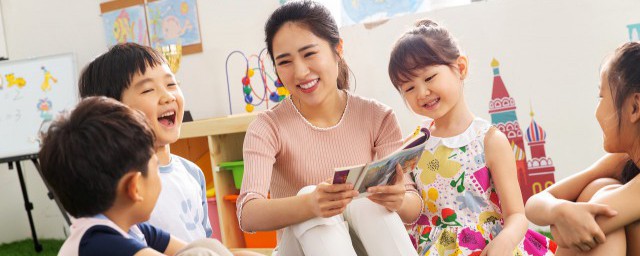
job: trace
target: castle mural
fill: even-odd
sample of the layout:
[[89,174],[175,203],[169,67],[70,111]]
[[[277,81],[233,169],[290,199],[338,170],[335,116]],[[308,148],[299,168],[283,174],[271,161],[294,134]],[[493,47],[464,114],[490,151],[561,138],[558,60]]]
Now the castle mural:
[[[531,111],[531,122],[526,130],[526,134],[523,134],[516,115],[516,106],[515,101],[509,94],[501,77],[499,70],[499,63],[495,58],[491,63],[494,75],[492,96],[489,106],[489,112],[492,124],[506,135],[511,144],[516,162],[518,179],[524,202],[530,197],[555,183],[554,172],[555,174],[555,168],[551,159],[546,156],[545,147],[546,132],[542,128],[533,118],[533,111]],[[531,153],[528,161],[523,137],[525,136]]]

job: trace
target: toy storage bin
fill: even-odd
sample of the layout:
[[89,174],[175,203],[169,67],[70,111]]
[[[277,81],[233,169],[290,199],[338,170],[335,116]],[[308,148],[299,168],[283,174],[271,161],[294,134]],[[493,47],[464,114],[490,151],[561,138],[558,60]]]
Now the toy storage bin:
[[235,187],[238,189],[242,188],[241,187],[244,170],[244,164],[242,160],[239,161],[227,162],[220,163],[219,166],[220,169],[230,170],[232,173]]
[[[243,232],[246,248],[275,248],[277,241],[276,231],[261,231],[250,234],[252,233]],[[239,195],[229,195],[224,197],[224,200],[229,201],[235,203]]]

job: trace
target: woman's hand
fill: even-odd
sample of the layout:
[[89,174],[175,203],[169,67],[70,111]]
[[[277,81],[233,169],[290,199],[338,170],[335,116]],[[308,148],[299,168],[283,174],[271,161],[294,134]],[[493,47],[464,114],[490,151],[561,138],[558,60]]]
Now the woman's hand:
[[311,207],[313,214],[317,217],[321,217],[325,218],[334,216],[343,212],[347,206],[358,193],[357,191],[353,189],[353,184],[330,184],[326,182],[321,182],[316,188],[314,192],[308,194],[308,202]]
[[372,193],[367,197],[372,201],[383,206],[390,211],[394,212],[400,209],[402,205],[406,191],[404,184],[404,173],[400,165],[396,165],[396,170],[394,184],[392,185],[375,186],[367,189],[367,192]]
[[597,245],[605,242],[605,235],[595,220],[596,216],[601,215],[611,217],[615,216],[617,212],[607,205],[591,203],[579,203],[567,202],[558,205],[552,214],[557,218],[551,229],[552,235],[557,238],[558,245],[566,248],[570,248],[578,252],[586,252],[596,247]]

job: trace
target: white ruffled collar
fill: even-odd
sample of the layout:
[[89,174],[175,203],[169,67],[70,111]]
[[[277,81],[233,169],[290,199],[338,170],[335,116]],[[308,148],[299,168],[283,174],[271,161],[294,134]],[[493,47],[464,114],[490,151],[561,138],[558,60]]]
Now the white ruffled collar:
[[[477,138],[487,132],[487,130],[492,126],[489,122],[481,118],[476,117],[465,131],[458,135],[443,138],[432,135],[427,144],[427,147],[433,146],[441,141],[443,145],[449,148],[459,148],[465,146],[469,144]],[[428,128],[433,121],[432,119],[426,119],[423,126]]]

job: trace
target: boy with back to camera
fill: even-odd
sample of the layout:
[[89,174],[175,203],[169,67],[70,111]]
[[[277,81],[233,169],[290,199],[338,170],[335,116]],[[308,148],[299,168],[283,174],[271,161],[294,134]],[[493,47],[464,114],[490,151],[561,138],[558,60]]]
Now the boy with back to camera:
[[41,161],[43,178],[49,183],[67,212],[75,218],[71,227],[71,234],[66,240],[58,254],[66,256],[85,255],[178,255],[182,256],[207,255],[229,256],[233,255],[216,240],[210,239],[201,239],[185,247],[185,242],[158,228],[144,222],[148,220],[160,193],[162,187],[159,175],[158,160],[154,146],[155,137],[145,117],[140,111],[134,110],[115,100],[104,97],[89,97],[78,104],[77,108],[69,115],[64,115],[53,123],[44,138],[39,157]]

